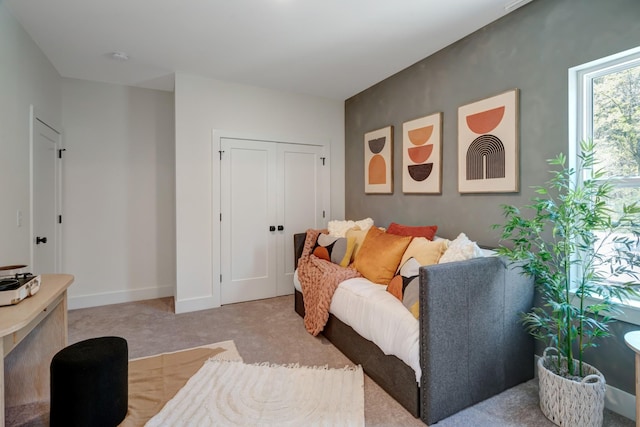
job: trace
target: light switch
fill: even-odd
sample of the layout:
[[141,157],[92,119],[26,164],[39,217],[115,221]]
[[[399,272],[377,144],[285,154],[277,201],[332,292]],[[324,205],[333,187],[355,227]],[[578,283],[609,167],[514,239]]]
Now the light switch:
[[23,222],[23,215],[21,210],[19,209],[18,208],[16,215],[16,221],[17,227],[21,227]]

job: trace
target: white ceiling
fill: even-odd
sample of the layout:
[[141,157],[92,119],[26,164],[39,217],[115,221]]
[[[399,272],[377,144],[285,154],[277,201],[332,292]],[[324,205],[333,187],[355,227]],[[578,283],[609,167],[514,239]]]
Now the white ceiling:
[[[4,2],[63,77],[75,78],[173,91],[174,72],[184,73],[244,84],[344,100],[488,24],[529,0],[378,0],[4,0]],[[115,50],[129,54],[129,61],[117,61],[110,56]]]

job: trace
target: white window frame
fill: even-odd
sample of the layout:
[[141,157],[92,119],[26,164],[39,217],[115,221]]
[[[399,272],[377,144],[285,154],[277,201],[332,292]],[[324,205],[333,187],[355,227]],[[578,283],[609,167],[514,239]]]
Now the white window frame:
[[[577,164],[577,156],[580,150],[580,141],[592,138],[593,134],[592,118],[593,114],[593,79],[605,75],[636,66],[640,66],[640,45],[639,47],[625,51],[578,66],[569,69],[569,154],[568,158],[570,166],[575,168]],[[623,314],[612,316],[617,319],[640,326],[640,299],[631,299],[622,304]],[[634,179],[616,179],[616,186],[627,184],[636,183],[640,180]],[[587,179],[590,172],[585,170],[578,179]],[[589,298],[587,303],[594,303],[598,301],[594,298]]]

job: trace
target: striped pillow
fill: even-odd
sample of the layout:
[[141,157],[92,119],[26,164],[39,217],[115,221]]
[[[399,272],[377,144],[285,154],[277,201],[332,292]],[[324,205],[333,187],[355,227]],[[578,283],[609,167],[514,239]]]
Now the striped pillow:
[[414,258],[410,258],[399,268],[399,274],[393,277],[386,290],[400,300],[403,304],[413,315],[417,319],[419,316],[419,273],[420,263]]
[[337,264],[343,267],[347,267],[349,265],[354,248],[356,239],[355,238],[337,237],[331,236],[327,234],[319,234],[315,247],[312,253],[317,257]]

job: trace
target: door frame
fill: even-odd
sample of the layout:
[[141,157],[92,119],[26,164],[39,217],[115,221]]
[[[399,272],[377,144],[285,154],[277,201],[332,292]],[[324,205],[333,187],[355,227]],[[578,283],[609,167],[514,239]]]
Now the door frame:
[[[29,213],[30,259],[29,265],[33,268],[35,259],[35,249],[34,245],[35,239],[34,222],[35,218],[34,207],[34,180],[35,167],[34,164],[34,154],[35,132],[36,122],[40,122],[51,129],[58,134],[58,140],[56,143],[56,150],[64,150],[63,145],[63,136],[60,124],[53,120],[33,105],[30,105],[29,136],[29,173],[30,181],[29,185],[30,191],[29,201],[30,205]],[[58,214],[62,216],[62,161],[56,161],[54,169],[56,194],[55,197],[55,208]],[[62,272],[62,223],[56,221],[55,233],[54,262],[56,273]]]
[[222,191],[221,172],[221,140],[225,138],[232,139],[248,140],[301,145],[310,145],[323,147],[326,158],[326,167],[321,169],[322,173],[321,181],[329,191],[323,191],[322,201],[326,214],[323,219],[325,228],[331,215],[330,195],[331,185],[330,175],[331,163],[330,141],[321,142],[312,140],[308,138],[296,138],[280,136],[270,136],[262,134],[252,134],[248,132],[228,131],[217,129],[212,129],[212,151],[211,155],[212,169],[211,183],[212,197],[211,201],[212,207],[211,223],[212,261],[212,294],[217,306],[221,306],[221,295],[222,291],[221,284],[221,223],[218,216],[222,213],[221,204]]

